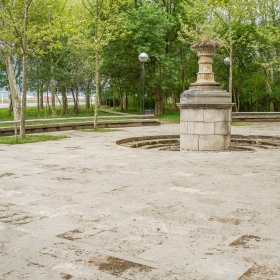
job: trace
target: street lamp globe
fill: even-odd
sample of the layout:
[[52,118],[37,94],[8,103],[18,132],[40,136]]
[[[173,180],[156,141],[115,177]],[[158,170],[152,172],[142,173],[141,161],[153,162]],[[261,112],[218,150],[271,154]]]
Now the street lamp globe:
[[224,60],[224,64],[227,66],[230,66],[230,58],[228,57],[227,56]]
[[143,52],[144,53],[140,53],[138,57],[139,61],[143,63],[146,62],[147,62],[148,59],[148,55],[147,54]]

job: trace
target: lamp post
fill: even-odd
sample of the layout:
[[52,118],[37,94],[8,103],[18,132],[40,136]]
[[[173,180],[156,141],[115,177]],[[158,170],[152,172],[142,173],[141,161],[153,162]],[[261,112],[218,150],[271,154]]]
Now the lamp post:
[[145,76],[144,63],[147,62],[148,58],[148,55],[145,53],[140,53],[138,57],[139,60],[142,64],[142,113],[144,116],[145,112],[144,100],[145,96]]
[[228,57],[227,56],[224,60],[224,64],[226,65],[228,69],[227,74],[227,90],[229,93],[229,86],[230,80],[229,82],[230,78],[230,58]]

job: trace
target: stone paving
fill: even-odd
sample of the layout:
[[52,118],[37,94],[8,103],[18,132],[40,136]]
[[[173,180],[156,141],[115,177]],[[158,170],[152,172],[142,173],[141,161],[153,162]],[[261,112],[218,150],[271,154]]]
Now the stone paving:
[[[109,133],[94,133],[78,131],[57,132],[70,137],[62,140],[12,146],[0,145],[0,280],[17,279],[92,279],[96,280],[131,279],[189,280],[194,279],[234,280],[255,279],[280,279],[280,200],[280,161],[279,150],[265,149],[252,152],[180,152],[134,149],[116,145],[117,140],[134,136],[179,134],[179,125],[164,125],[155,127],[126,128]],[[257,123],[250,126],[232,128],[234,134],[280,135],[279,123]]]

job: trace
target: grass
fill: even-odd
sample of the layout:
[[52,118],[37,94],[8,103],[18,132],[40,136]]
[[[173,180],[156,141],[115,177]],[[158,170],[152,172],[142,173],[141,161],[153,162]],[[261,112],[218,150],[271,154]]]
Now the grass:
[[[167,108],[163,111],[165,112],[161,115],[155,115],[154,117],[159,120],[164,121],[176,123],[179,123],[180,121],[180,112],[175,110],[171,108]],[[116,108],[114,109],[110,108],[109,110],[113,111],[111,112],[117,111],[115,112],[120,112],[134,114],[141,114],[143,113],[139,111],[139,108],[131,108],[127,110],[124,109],[122,112],[120,108]]]
[[12,136],[0,137],[0,144],[7,144],[11,145],[16,144],[21,144],[39,142],[54,140],[58,140],[61,139],[68,138],[67,136],[63,136],[45,135],[26,135],[26,137],[24,138],[19,138],[16,140],[14,136]]
[[[78,123],[82,122],[84,123],[89,122],[93,122],[93,118],[91,119],[82,120],[78,119],[74,120],[61,120],[59,121],[54,119],[53,121],[44,121],[44,119],[41,120],[43,121],[34,122],[30,122],[26,123],[26,125],[30,125],[47,124],[53,124],[70,123]],[[132,120],[136,118],[130,117],[131,118],[125,117],[121,118],[117,118],[103,119],[99,118],[98,121],[115,120]],[[10,127],[15,125],[13,124],[0,124],[0,128],[3,127]],[[21,124],[18,124],[18,128],[20,125]]]
[[[60,106],[56,106],[57,118],[76,117],[94,117],[94,112],[91,108],[89,112],[86,111],[86,109],[85,105],[79,105],[79,113],[77,116],[73,111],[71,106],[69,106],[68,112],[64,115],[66,116],[61,116],[61,108]],[[40,117],[38,117],[38,114],[37,107],[28,107],[26,111],[26,120],[33,119],[39,119],[52,118],[51,113],[52,112],[47,109],[41,109]],[[0,120],[3,121],[13,120],[13,112],[10,116],[7,108],[1,108],[0,111]],[[98,114],[100,116],[107,116],[110,114],[103,112],[99,111]],[[113,110],[112,113],[113,115]]]
[[123,109],[123,112],[120,107],[114,107],[116,108],[110,107],[109,108],[105,108],[107,109],[105,110],[112,111],[112,113],[116,112],[125,113],[132,114],[141,115],[142,113],[139,109],[139,108],[132,107],[126,110],[127,109]]
[[247,123],[236,123],[234,122],[230,125],[233,126],[249,126],[253,124],[249,122]]
[[155,118],[160,119],[158,120],[165,121],[175,123],[179,123],[180,121],[180,112],[174,112],[174,110],[165,110],[165,111],[161,116],[155,115]]
[[[40,118],[38,116],[37,107],[28,107],[26,114],[26,120],[39,119],[43,119],[42,120],[41,124],[51,124],[69,122],[79,122],[82,120],[73,120],[57,121],[54,117],[52,122],[44,122],[44,118],[51,118],[51,112],[47,109],[42,109]],[[163,115],[155,115],[155,118],[163,122],[178,123],[180,122],[180,112],[175,110],[171,108],[165,108]],[[122,112],[120,108],[105,108],[111,113],[102,112],[103,107],[99,109],[98,116],[103,116],[114,115],[114,112],[120,112],[134,114],[141,114],[138,108],[130,108],[127,110],[124,109]],[[72,107],[70,105],[66,116],[73,117],[90,117],[94,118],[94,111],[91,109],[89,113],[86,110],[85,105],[79,105],[79,114],[80,115],[76,116],[73,111],[71,112]],[[9,115],[8,109],[3,107],[0,111],[0,121],[9,120],[13,120],[13,114]],[[252,125],[252,123],[232,123],[232,126],[248,126]],[[57,118],[61,118],[61,110],[60,106],[57,106]],[[1,127],[13,126],[13,124],[0,124],[0,128]],[[39,124],[38,122],[34,123],[31,122],[26,124],[28,125]],[[121,119],[133,119],[129,118],[125,117]],[[83,120],[83,122],[90,121],[92,120]],[[120,121],[120,117],[115,119]],[[101,132],[100,130],[96,132]]]
[[0,111],[0,119],[1,121],[8,120],[13,120],[13,115],[9,116],[8,108],[1,108]]
[[[39,118],[38,116],[37,107],[28,107],[26,111],[26,120],[39,119],[43,121],[41,122],[29,122],[25,124],[27,125],[44,124],[51,124],[73,122],[81,122],[81,120],[68,120],[60,121],[56,120],[56,118],[62,118],[60,114],[61,107],[57,107],[57,117],[53,117],[53,121],[44,122],[45,117],[48,118],[52,118],[51,115],[47,114],[47,116],[45,113],[47,109],[45,109],[41,110],[41,114]],[[68,117],[68,114],[71,118],[75,117],[92,117],[92,119],[84,120],[82,120],[83,122],[92,121],[94,118],[94,111],[90,110],[89,114],[85,109],[85,105],[80,105],[79,108],[79,114],[80,115],[76,116],[73,112],[69,115],[71,108],[67,111],[70,111],[63,117]],[[1,109],[0,110],[0,121],[6,121],[13,120],[13,114],[9,115],[8,109],[7,108],[3,108]],[[102,112],[102,108],[101,107],[99,113],[98,111],[98,116],[109,116],[114,115],[114,112],[110,113]],[[13,126],[13,124],[0,124],[0,127],[8,127]],[[131,119],[124,116],[125,117],[120,119]],[[116,118],[119,119],[121,118]]]
[[101,128],[96,130],[92,129],[87,129],[81,130],[79,131],[86,132],[97,132],[102,133],[109,132],[122,131],[118,129],[107,129]]

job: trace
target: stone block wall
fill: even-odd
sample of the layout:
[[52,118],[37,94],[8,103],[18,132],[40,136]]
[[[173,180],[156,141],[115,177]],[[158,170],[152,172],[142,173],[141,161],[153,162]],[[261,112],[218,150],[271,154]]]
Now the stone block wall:
[[231,138],[231,106],[227,108],[181,108],[180,131],[180,150],[193,150],[210,151],[227,150],[230,148]]

